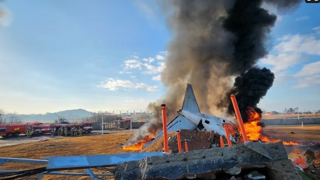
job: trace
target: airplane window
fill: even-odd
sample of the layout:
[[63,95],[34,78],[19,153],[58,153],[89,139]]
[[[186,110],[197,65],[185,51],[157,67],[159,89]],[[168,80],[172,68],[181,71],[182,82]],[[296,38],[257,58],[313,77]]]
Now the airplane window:
[[206,120],[205,121],[206,124],[210,124],[210,121]]

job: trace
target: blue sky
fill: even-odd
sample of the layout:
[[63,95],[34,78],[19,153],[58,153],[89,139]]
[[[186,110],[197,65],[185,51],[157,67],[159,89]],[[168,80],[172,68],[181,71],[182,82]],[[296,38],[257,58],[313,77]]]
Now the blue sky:
[[[53,112],[69,109],[83,108],[92,111],[143,111],[148,103],[161,97],[166,91],[159,78],[164,65],[167,52],[166,47],[171,38],[166,25],[165,20],[158,7],[154,1],[138,0],[129,1],[125,0],[110,1],[98,0],[93,1],[81,0],[58,1],[54,0],[16,0],[1,2],[0,6],[5,9],[6,15],[0,21],[0,108],[7,112],[28,113],[40,113]],[[320,19],[318,13],[320,4],[307,4],[303,3],[299,9],[293,12],[282,14],[275,12],[280,15],[277,22],[270,35],[270,39],[267,44],[271,54],[259,62],[259,66],[265,66],[272,69],[276,76],[276,82],[265,97],[261,100],[260,107],[268,111],[274,110],[281,111],[287,107],[299,107],[300,110],[320,110]]]

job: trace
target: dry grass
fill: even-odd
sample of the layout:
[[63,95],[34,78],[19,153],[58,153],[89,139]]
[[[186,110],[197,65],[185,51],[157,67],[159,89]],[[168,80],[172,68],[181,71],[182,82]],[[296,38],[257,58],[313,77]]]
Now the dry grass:
[[[262,119],[287,119],[291,118],[296,119],[298,118],[298,114],[277,114],[272,115],[262,115]],[[320,114],[319,113],[317,114],[299,114],[299,118],[301,119],[310,118],[320,118]]]
[[[301,126],[267,126],[263,128],[263,132],[268,135],[269,138],[274,139],[280,139],[289,141],[290,140],[307,141],[311,141],[320,142],[320,125],[306,125],[302,128]],[[295,132],[292,135],[291,132]]]
[[[4,147],[1,147],[0,151],[1,157],[9,157],[24,158],[39,159],[45,156],[63,156],[80,155],[103,154],[115,154],[133,152],[131,151],[122,150],[118,145],[125,142],[129,138],[132,136],[128,133],[116,133],[114,134],[98,135],[94,136],[72,137],[47,141],[43,142],[36,142]],[[23,163],[7,163],[4,165],[0,166],[0,170],[23,170],[36,168],[45,166],[44,165]],[[52,176],[46,175],[44,179],[71,179],[69,180],[78,179],[92,179],[87,177],[71,176]],[[86,172],[83,170],[74,170],[71,172]]]

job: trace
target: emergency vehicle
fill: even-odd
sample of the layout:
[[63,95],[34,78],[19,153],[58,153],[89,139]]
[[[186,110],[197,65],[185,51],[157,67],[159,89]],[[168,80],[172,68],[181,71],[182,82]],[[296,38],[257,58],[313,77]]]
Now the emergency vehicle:
[[[36,136],[46,134],[50,134],[50,125],[48,125],[38,122],[34,122],[36,123],[21,124],[1,125],[0,126],[0,136],[11,138],[9,137],[17,137],[21,134],[26,134],[27,127],[30,126],[30,129],[32,129],[32,133],[31,136]],[[56,131],[55,134],[59,134],[58,133],[59,128],[63,127],[67,127],[68,131],[68,134],[71,134],[71,128],[74,127],[78,129],[79,128],[83,128],[83,133],[90,133],[93,129],[90,122],[86,123],[72,124],[55,124]]]
[[24,124],[14,124],[10,125],[0,125],[0,136],[7,137],[17,137],[21,134],[26,134],[26,130],[27,126],[31,126],[30,125]]

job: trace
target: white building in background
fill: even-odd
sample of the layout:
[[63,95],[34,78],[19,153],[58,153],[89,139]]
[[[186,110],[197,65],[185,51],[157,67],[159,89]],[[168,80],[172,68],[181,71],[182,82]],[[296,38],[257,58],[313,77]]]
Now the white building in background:
[[140,121],[146,121],[150,120],[150,114],[145,112],[124,112],[126,113],[121,113],[121,118],[124,119],[130,118],[133,122]]

